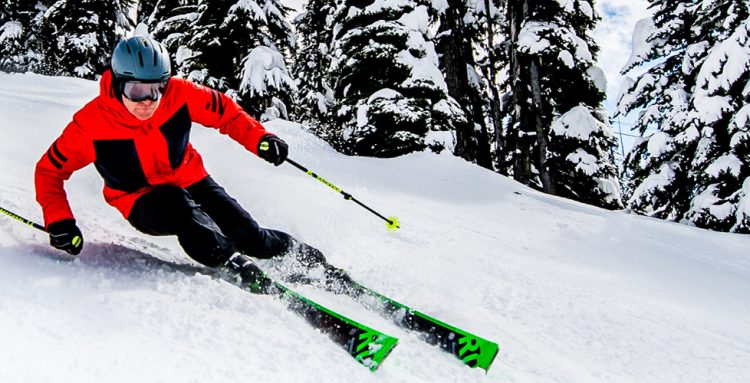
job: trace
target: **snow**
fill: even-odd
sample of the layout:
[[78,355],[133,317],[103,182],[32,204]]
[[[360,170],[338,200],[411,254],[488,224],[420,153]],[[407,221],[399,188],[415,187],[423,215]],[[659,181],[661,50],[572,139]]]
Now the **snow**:
[[750,43],[748,43],[748,36],[750,28],[750,20],[747,20],[726,40],[720,43],[712,49],[702,66],[698,74],[697,83],[697,88],[707,93],[712,94],[721,89],[726,91],[746,73],[750,67],[748,60],[750,60]]
[[606,93],[607,89],[607,79],[605,74],[603,70],[599,67],[594,65],[588,68],[586,72],[589,77],[591,78],[593,83],[600,92]]
[[543,32],[553,28],[553,25],[545,22],[532,21],[525,23],[518,37],[518,42],[519,50],[531,54],[536,54],[544,51],[550,47],[551,45],[550,41],[540,36],[541,32]]
[[733,154],[728,154],[720,157],[713,161],[706,169],[706,173],[716,178],[722,173],[727,173],[731,174],[735,177],[739,177],[742,165],[742,161]]
[[671,141],[671,137],[667,133],[663,132],[656,132],[649,138],[647,146],[649,154],[651,158],[658,158],[661,154],[666,153],[670,150]]
[[744,217],[750,217],[750,178],[746,178],[743,183],[740,200],[737,206],[737,222],[743,222]]
[[272,92],[273,89],[283,89],[285,88],[296,89],[296,85],[288,73],[283,57],[279,52],[271,48],[264,46],[258,46],[253,49],[244,60],[244,66],[242,70],[242,80],[240,86],[240,91],[248,93],[250,97],[265,96]]
[[[282,229],[323,250],[331,262],[349,270],[357,280],[424,312],[499,343],[501,352],[488,374],[462,366],[458,361],[347,299],[302,286],[298,290],[325,305],[400,339],[400,344],[375,375],[272,298],[252,295],[205,275],[183,254],[174,238],[141,235],[102,200],[100,179],[92,166],[75,173],[65,186],[87,244],[76,261],[48,247],[46,235],[10,219],[0,218],[0,377],[6,382],[151,382],[176,381],[199,382],[273,381],[286,382],[745,382],[750,373],[750,236],[711,232],[687,226],[593,207],[536,192],[506,178],[463,161],[449,154],[418,153],[394,159],[347,157],[336,152],[295,123],[277,119],[266,125],[289,143],[291,157],[386,215],[397,215],[402,223],[400,231],[387,233],[383,222],[291,166],[273,167],[215,131],[196,126],[191,135],[211,174],[265,226]],[[81,79],[0,74],[0,206],[37,221],[41,213],[33,197],[34,165],[75,112],[98,92],[98,84]]]
[[20,22],[10,20],[4,23],[0,28],[0,43],[4,42],[7,40],[13,40],[18,38],[22,35],[23,31],[23,27]]
[[143,23],[138,23],[140,24],[136,25],[135,29],[133,32],[133,36],[145,36],[150,37],[151,35],[150,33],[147,25]]
[[750,20],[745,20],[732,34],[729,38],[717,44],[710,52],[701,66],[696,79],[696,87],[694,104],[697,116],[704,124],[710,124],[724,117],[724,113],[734,111],[736,107],[733,103],[731,97],[723,96],[744,76],[750,71],[750,43],[748,42],[750,30]]
[[573,138],[577,138],[583,141],[587,141],[592,133],[601,131],[607,136],[612,136],[611,128],[596,119],[592,115],[590,110],[585,105],[580,105],[570,109],[569,111],[553,121],[551,129],[554,134],[560,136],[565,136]]
[[712,184],[707,187],[699,194],[693,198],[689,215],[698,214],[705,210],[714,218],[720,220],[724,220],[735,213],[733,204],[729,202],[724,202],[716,196],[719,194],[716,184]]
[[[542,36],[549,35],[555,35],[564,43],[566,47],[573,47],[574,51],[571,55],[572,61],[586,63],[590,65],[592,57],[586,42],[569,29],[560,27],[555,24],[547,22],[531,21],[527,21],[523,26],[518,38],[518,43],[519,51],[530,54],[537,54],[552,48],[553,45],[550,40]],[[562,47],[555,47],[561,50]]]
[[636,22],[632,36],[631,49],[631,53],[630,57],[623,67],[623,72],[629,71],[633,67],[642,63],[646,60],[652,48],[651,44],[648,40],[651,35],[655,32],[656,28],[652,17],[647,17]]
[[661,163],[658,170],[649,175],[637,186],[628,202],[628,205],[632,205],[637,200],[646,196],[655,194],[653,190],[664,190],[672,183],[676,176],[674,169],[679,164],[672,162]]
[[566,50],[561,50],[558,55],[558,57],[563,64],[569,68],[574,68],[575,66],[575,62],[571,53]]
[[597,163],[597,158],[587,152],[581,148],[577,148],[576,151],[570,154],[566,158],[566,160],[576,164],[576,169],[580,171],[589,176],[596,174],[599,170],[599,166]]

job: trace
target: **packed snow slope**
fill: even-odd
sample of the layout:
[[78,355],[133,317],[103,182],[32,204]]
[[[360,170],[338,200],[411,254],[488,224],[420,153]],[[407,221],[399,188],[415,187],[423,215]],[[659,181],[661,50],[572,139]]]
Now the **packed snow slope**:
[[[195,125],[191,138],[214,177],[265,226],[282,229],[323,250],[331,262],[344,268],[364,284],[417,309],[500,344],[500,354],[488,374],[462,366],[458,361],[345,298],[298,285],[298,291],[355,319],[401,339],[400,344],[378,372],[373,374],[273,298],[253,295],[201,273],[202,268],[185,256],[174,238],[144,236],[133,229],[101,197],[102,182],[92,166],[77,172],[65,186],[87,244],[76,260],[48,247],[46,235],[9,218],[0,219],[0,382],[644,382],[748,382],[750,362],[750,236],[717,233],[618,212],[612,212],[537,193],[506,178],[467,163],[448,154],[419,153],[394,159],[353,158],[341,155],[294,123],[278,120],[266,125],[290,143],[290,156],[384,214],[399,216],[402,228],[388,234],[382,221],[291,166],[272,167],[216,131]],[[97,83],[78,79],[0,74],[0,206],[39,222],[42,213],[34,201],[33,166],[77,110],[98,93]]]

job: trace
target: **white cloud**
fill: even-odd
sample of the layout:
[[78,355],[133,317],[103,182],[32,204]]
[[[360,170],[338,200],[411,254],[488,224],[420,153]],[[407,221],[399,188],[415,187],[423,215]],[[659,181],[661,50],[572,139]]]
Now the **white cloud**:
[[619,73],[631,55],[631,44],[634,28],[638,20],[649,17],[650,13],[647,9],[649,3],[645,0],[601,0],[596,2],[595,6],[602,19],[593,33],[595,39],[601,48],[598,57],[599,66],[604,70],[608,80],[607,101],[607,109],[614,112],[614,106],[620,87],[624,80],[624,76]]
[[[635,26],[638,21],[651,16],[651,12],[647,9],[650,4],[645,0],[600,0],[595,3],[596,10],[602,18],[593,33],[594,38],[600,48],[598,55],[598,64],[606,74],[608,84],[606,93],[607,97],[604,105],[611,115],[615,114],[618,94],[625,80],[624,76],[620,74],[631,55],[632,39]],[[623,133],[628,133],[634,119],[632,115],[620,119]],[[632,138],[623,137],[623,145],[626,153],[632,145]],[[618,121],[615,121],[613,128],[618,131]]]

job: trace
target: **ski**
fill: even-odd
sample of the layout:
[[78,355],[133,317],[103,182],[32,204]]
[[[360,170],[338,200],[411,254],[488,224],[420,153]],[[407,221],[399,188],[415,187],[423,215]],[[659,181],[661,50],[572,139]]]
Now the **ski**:
[[480,368],[486,371],[490,368],[499,350],[498,344],[450,325],[398,302],[360,284],[354,281],[348,294],[367,308],[374,311],[391,320],[398,326],[419,334],[421,339],[431,345],[437,345],[440,349],[453,355],[466,365],[473,368]]
[[398,344],[398,339],[357,322],[333,311],[307,298],[278,282],[274,281],[274,285],[279,289],[278,296],[288,304],[288,309],[306,319],[311,326],[325,334],[335,343],[342,347],[346,352],[362,365],[375,372],[382,363]]

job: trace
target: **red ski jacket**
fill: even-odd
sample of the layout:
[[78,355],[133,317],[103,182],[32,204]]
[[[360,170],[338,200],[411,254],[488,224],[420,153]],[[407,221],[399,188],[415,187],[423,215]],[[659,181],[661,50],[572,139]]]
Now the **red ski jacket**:
[[261,124],[246,113],[233,101],[224,94],[179,78],[170,78],[155,114],[148,120],[142,121],[133,116],[116,97],[111,86],[112,74],[107,70],[100,80],[100,94],[76,113],[61,135],[37,163],[35,174],[36,198],[42,208],[46,225],[65,219],[74,218],[62,184],[77,170],[93,162],[105,183],[103,192],[106,202],[118,209],[126,219],[136,199],[156,186],[166,184],[187,187],[207,176],[201,157],[188,141],[192,122],[217,129],[240,143],[248,150],[256,154],[260,138],[268,133]]

